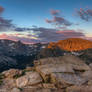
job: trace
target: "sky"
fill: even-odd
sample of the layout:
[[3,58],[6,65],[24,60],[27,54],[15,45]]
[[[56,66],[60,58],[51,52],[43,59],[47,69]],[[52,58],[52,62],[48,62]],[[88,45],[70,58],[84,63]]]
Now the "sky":
[[31,43],[42,42],[46,42],[62,40],[68,38],[82,38],[90,40],[92,40],[92,4],[92,0],[0,0],[0,39],[18,40],[20,40],[25,43]]

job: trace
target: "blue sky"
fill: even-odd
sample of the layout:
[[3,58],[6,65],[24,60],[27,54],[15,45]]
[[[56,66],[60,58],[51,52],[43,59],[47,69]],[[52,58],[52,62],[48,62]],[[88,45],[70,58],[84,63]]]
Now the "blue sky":
[[90,34],[92,33],[91,31],[92,27],[91,24],[92,26],[92,20],[89,22],[85,22],[85,21],[80,19],[80,17],[76,15],[76,10],[79,10],[81,8],[85,9],[86,7],[90,9],[92,9],[92,0],[0,0],[0,6],[4,7],[5,11],[3,12],[2,16],[7,19],[11,19],[13,24],[17,25],[17,27],[32,27],[30,26],[34,25],[38,27],[54,28],[53,27],[51,24],[45,22],[45,19],[48,18],[48,19],[52,19],[52,14],[51,16],[50,11],[51,9],[56,10],[60,10],[61,12],[60,14],[67,20],[72,22],[73,23],[80,23],[80,25],[73,25],[68,28],[73,29],[80,29],[84,30],[85,33]]
[[73,14],[76,8],[82,8],[82,7],[84,8],[88,6],[88,7],[92,8],[92,1],[90,0],[0,0],[0,5],[4,7],[5,8],[4,17],[8,18],[13,20],[13,23],[17,24],[19,26],[27,26],[36,25],[44,27],[42,26],[48,26],[47,23],[45,23],[44,19],[47,18],[51,17],[50,12],[49,14],[50,9],[57,9],[62,11],[63,15],[64,16],[70,20],[73,21],[79,20],[74,18],[77,18],[75,17],[72,18],[72,14]]

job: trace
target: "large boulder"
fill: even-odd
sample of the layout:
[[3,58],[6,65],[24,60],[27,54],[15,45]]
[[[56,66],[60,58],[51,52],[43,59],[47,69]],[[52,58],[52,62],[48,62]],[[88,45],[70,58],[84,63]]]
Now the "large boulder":
[[61,64],[57,65],[59,64],[53,65],[55,64],[51,64],[47,65],[43,65],[36,67],[36,71],[40,73],[45,82],[49,81],[51,73],[74,73],[74,72],[71,66],[65,65],[66,64]]
[[15,78],[22,75],[22,71],[17,69],[12,69],[8,70],[1,73],[7,78]]
[[29,74],[27,74],[28,78],[29,82],[28,80],[28,85],[35,85],[41,83],[43,81],[39,73],[37,72],[29,72]]
[[43,73],[46,74],[44,73],[49,74],[53,72],[58,72],[56,73],[61,72],[70,73],[74,73],[74,72],[71,66],[63,64],[59,64],[58,66],[58,64],[54,65],[55,64],[51,64],[47,65],[43,65],[39,66],[36,67],[36,71],[41,72],[39,73]]
[[8,79],[3,79],[3,83],[0,85],[0,89],[4,89],[4,88],[8,90],[12,89],[12,88],[16,87],[16,80],[14,79],[10,79],[6,78]]
[[24,87],[30,85],[35,85],[41,83],[43,81],[40,75],[38,74],[40,73],[34,72],[30,72],[28,73],[27,74],[27,75],[21,77],[16,80],[17,87],[21,87],[19,88]]
[[37,60],[39,61],[34,61],[34,65],[36,66],[43,65],[56,64],[60,65],[58,64],[62,65],[60,64],[66,64],[64,65],[70,66],[71,64],[71,67],[75,70],[83,71],[84,69],[84,71],[89,70],[90,70],[89,66],[85,64],[86,63],[79,58],[75,56],[67,55],[63,56],[56,58],[58,57],[52,57],[54,58],[51,57],[43,59]]
[[74,74],[66,73],[52,73],[51,76],[51,82],[55,84],[57,84],[55,85],[59,88],[63,88],[73,85],[80,85],[84,84],[87,80],[86,79]]
[[28,76],[24,75],[26,76],[23,76],[17,79],[16,82],[17,87],[21,88],[22,87],[26,86],[28,83]]

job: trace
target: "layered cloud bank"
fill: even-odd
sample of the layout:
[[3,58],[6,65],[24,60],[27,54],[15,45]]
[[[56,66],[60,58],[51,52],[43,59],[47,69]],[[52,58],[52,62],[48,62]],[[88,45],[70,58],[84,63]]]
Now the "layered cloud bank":
[[34,29],[26,30],[26,31],[30,33],[26,34],[25,33],[24,29],[22,32],[18,33],[14,33],[8,34],[6,33],[0,34],[0,38],[3,39],[7,39],[16,41],[20,40],[25,43],[33,43],[44,42],[48,42],[62,40],[68,38],[82,38],[91,40],[91,37],[87,37],[81,30],[67,30],[69,29],[65,30],[60,30],[45,28],[32,28]]
[[[53,8],[50,12],[51,16],[52,14],[52,19],[45,19],[45,22],[49,24],[54,25],[54,28],[37,27],[35,26],[31,28],[27,28],[23,27],[25,28],[18,27],[13,24],[12,25],[12,20],[8,19],[6,19],[3,17],[2,16],[3,11],[4,13],[4,8],[0,6],[0,39],[7,39],[16,41],[20,40],[25,43],[33,43],[44,42],[48,42],[62,40],[68,38],[82,38],[92,40],[92,38],[91,37],[87,37],[83,30],[78,29],[78,30],[71,29],[67,28],[73,25],[75,25],[75,24],[68,20],[61,16],[63,15],[59,14],[62,13],[58,10],[53,10]],[[81,7],[81,9],[77,11],[78,16],[83,20],[88,21],[91,19],[92,15],[92,11],[91,9],[83,10]]]

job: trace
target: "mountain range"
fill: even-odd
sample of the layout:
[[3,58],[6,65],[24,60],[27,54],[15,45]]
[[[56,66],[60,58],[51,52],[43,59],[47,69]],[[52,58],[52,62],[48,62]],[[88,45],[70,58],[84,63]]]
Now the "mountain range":
[[32,66],[33,65],[32,62],[36,57],[37,54],[39,53],[40,49],[44,47],[44,44],[39,43],[33,44],[29,45],[31,44],[24,44],[20,41],[17,42],[9,40],[0,40],[0,71],[6,70],[12,68],[17,68],[22,69],[26,67],[27,65],[27,64]]
[[90,41],[79,38],[68,38],[70,39],[62,40],[61,40],[57,42],[52,42],[45,44],[40,43],[32,44],[24,44],[20,41],[14,42],[16,41],[7,40],[3,40],[5,39],[0,40],[0,72],[6,70],[11,69],[9,68],[14,68],[23,69],[28,66],[33,66],[33,61],[36,60],[43,58],[52,57],[57,57],[67,55],[73,55],[80,58],[85,61],[88,65],[89,64],[92,62],[92,42]]

